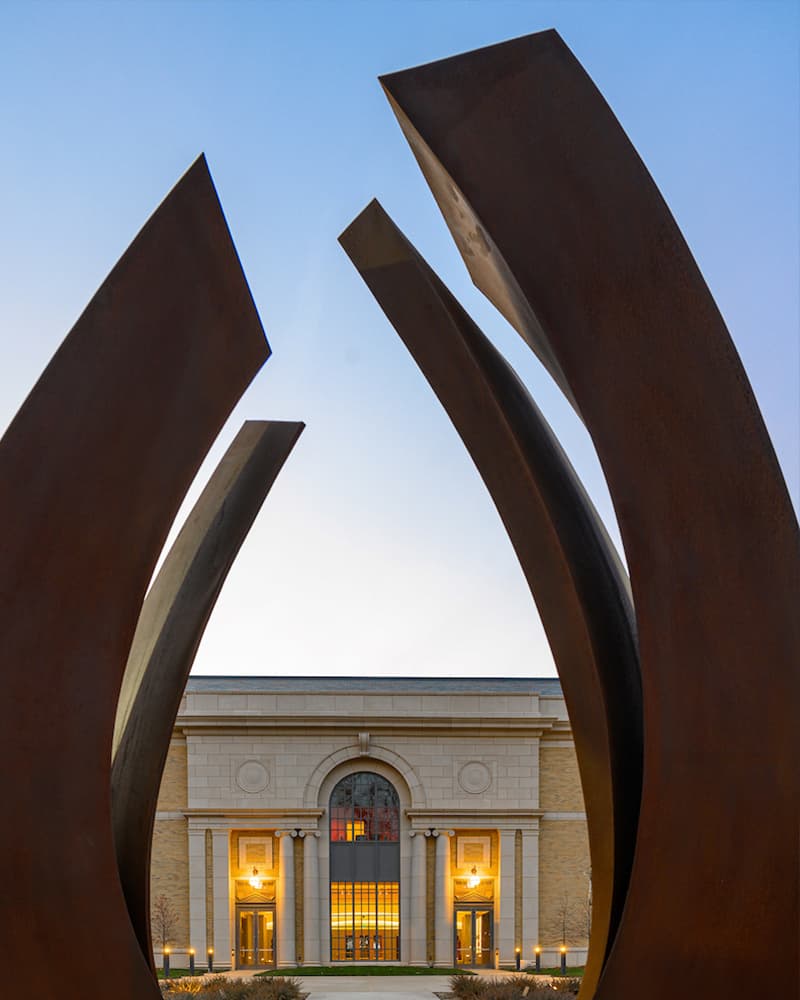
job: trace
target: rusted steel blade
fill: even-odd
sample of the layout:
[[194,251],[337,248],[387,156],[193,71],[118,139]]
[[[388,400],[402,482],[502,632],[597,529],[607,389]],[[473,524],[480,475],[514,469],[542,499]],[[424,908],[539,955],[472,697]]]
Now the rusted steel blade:
[[46,997],[107,995],[109,970],[113,970],[115,997],[126,1000],[160,996],[132,928],[119,879],[111,825],[110,778],[114,718],[123,672],[147,585],[177,509],[206,452],[232,408],[270,352],[203,157],[193,165],[140,232],[82,314],[26,400],[0,443],[0,624],[4,697],[0,703],[0,753],[6,821],[0,831],[0,939],[14,961],[4,975],[8,991]]
[[496,505],[517,554],[539,611],[559,672],[573,728],[586,805],[592,865],[593,901],[590,959],[584,976],[595,983],[622,911],[635,841],[641,783],[641,687],[628,579],[598,515],[547,422],[511,368],[382,209],[374,200],[339,238],[343,246],[445,408],[474,461]]
[[624,132],[584,70],[555,32],[545,32],[385,77],[382,84],[475,281],[540,356],[585,420],[606,475],[625,546],[637,616],[644,705],[644,779],[638,838],[626,908],[596,996],[618,1000],[641,995],[642,969],[651,1000],[672,996],[676,967],[686,979],[711,984],[712,996],[731,997],[767,954],[781,954],[790,994],[798,988],[798,804],[796,720],[800,706],[800,546],[796,520],[762,418],[722,318],[667,206]]
[[150,862],[152,837],[161,778],[181,697],[207,623],[230,568],[271,487],[304,427],[303,423],[246,421],[220,462],[170,550],[144,602],[125,669],[115,724],[111,780],[113,829],[120,876],[133,926],[146,959],[153,963],[150,930]]

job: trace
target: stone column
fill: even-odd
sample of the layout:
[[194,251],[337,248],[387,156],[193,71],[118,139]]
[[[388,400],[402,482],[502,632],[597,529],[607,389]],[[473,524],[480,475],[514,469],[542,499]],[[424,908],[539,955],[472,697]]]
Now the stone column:
[[499,949],[501,964],[513,964],[515,959],[515,830],[501,830],[500,835],[500,867],[499,918],[496,913],[497,936],[495,942],[495,949]]
[[539,828],[532,830],[522,830],[522,956],[524,960],[533,961],[534,957],[533,949],[539,942],[538,916],[539,910],[539,893],[538,884],[539,862]]
[[231,937],[230,911],[229,856],[229,830],[212,830],[214,922],[213,928],[214,942],[214,957],[215,967],[225,968],[230,967],[232,942]]
[[306,831],[304,838],[304,952],[303,957],[305,965],[319,965],[321,961],[320,938],[320,892],[318,850],[318,839],[319,835],[317,831]]
[[425,830],[411,831],[412,843],[412,853],[410,899],[410,922],[409,963],[413,965],[426,965],[426,845]]
[[277,964],[281,967],[292,967],[296,966],[295,943],[295,890],[294,867],[294,840],[297,831],[279,831],[279,874],[277,886],[276,912],[278,945],[277,950]]
[[436,847],[435,904],[435,962],[437,966],[452,967],[454,963],[453,920],[453,880],[451,876],[451,838],[455,832],[451,830],[439,830]]
[[205,962],[207,945],[206,936],[206,864],[205,829],[194,829],[190,828],[188,832],[189,874],[189,903],[190,937],[189,946],[194,949],[198,967]]

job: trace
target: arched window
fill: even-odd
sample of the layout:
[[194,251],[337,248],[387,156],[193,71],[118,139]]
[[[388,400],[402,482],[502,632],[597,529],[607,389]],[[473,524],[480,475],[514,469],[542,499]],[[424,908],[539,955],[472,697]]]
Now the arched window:
[[398,961],[400,954],[399,931],[399,883],[400,861],[399,826],[399,800],[396,790],[388,780],[373,772],[361,772],[344,777],[333,789],[329,805],[331,850],[330,856],[331,920],[331,957],[333,961]]
[[330,834],[332,842],[399,841],[399,799],[396,791],[389,781],[377,774],[369,772],[361,772],[344,777],[336,786],[330,798]]

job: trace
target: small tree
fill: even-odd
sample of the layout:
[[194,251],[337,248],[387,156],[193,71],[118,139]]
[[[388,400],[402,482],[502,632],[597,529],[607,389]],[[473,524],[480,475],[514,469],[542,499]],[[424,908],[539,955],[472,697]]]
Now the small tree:
[[165,895],[161,894],[153,900],[151,917],[154,943],[160,944],[162,953],[174,939],[178,921],[178,915],[172,903]]

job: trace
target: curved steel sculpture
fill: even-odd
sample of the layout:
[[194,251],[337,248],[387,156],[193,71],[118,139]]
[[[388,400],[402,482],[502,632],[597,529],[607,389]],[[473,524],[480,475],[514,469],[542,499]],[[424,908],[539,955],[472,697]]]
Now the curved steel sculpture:
[[132,928],[119,879],[111,825],[110,778],[113,725],[122,676],[147,585],[177,509],[206,452],[239,397],[270,352],[203,158],[185,175],[140,232],[86,308],[44,372],[0,442],[0,635],[2,639],[3,698],[0,702],[0,747],[5,821],[0,830],[0,938],[14,962],[4,975],[9,991],[39,996],[107,994],[109,969],[114,971],[114,995],[121,1000],[160,996]]
[[385,77],[384,88],[475,282],[536,352],[580,413],[594,441],[616,509],[630,572],[638,628],[644,707],[644,778],[637,844],[625,911],[598,988],[600,1000],[639,998],[644,969],[650,1000],[672,996],[676,968],[686,980],[706,983],[714,996],[731,997],[767,954],[780,955],[790,994],[798,987],[798,847],[797,718],[800,705],[800,542],[790,500],[752,391],[716,305],[661,195],[604,99],[559,36],[552,30]]
[[119,872],[131,920],[145,958],[153,963],[150,929],[150,860],[157,801],[168,748],[183,691],[207,623],[230,568],[273,483],[304,427],[303,423],[250,421],[244,424],[217,467],[170,550],[143,605],[126,665],[116,716],[111,777],[112,819]]
[[628,579],[600,519],[551,429],[517,376],[376,201],[371,203],[339,238],[343,246],[442,403],[480,472],[507,530],[535,600],[557,664],[573,728],[586,806],[592,864],[593,904],[590,958],[585,974],[586,988],[595,985],[623,908],[635,841],[641,783],[641,686]]

